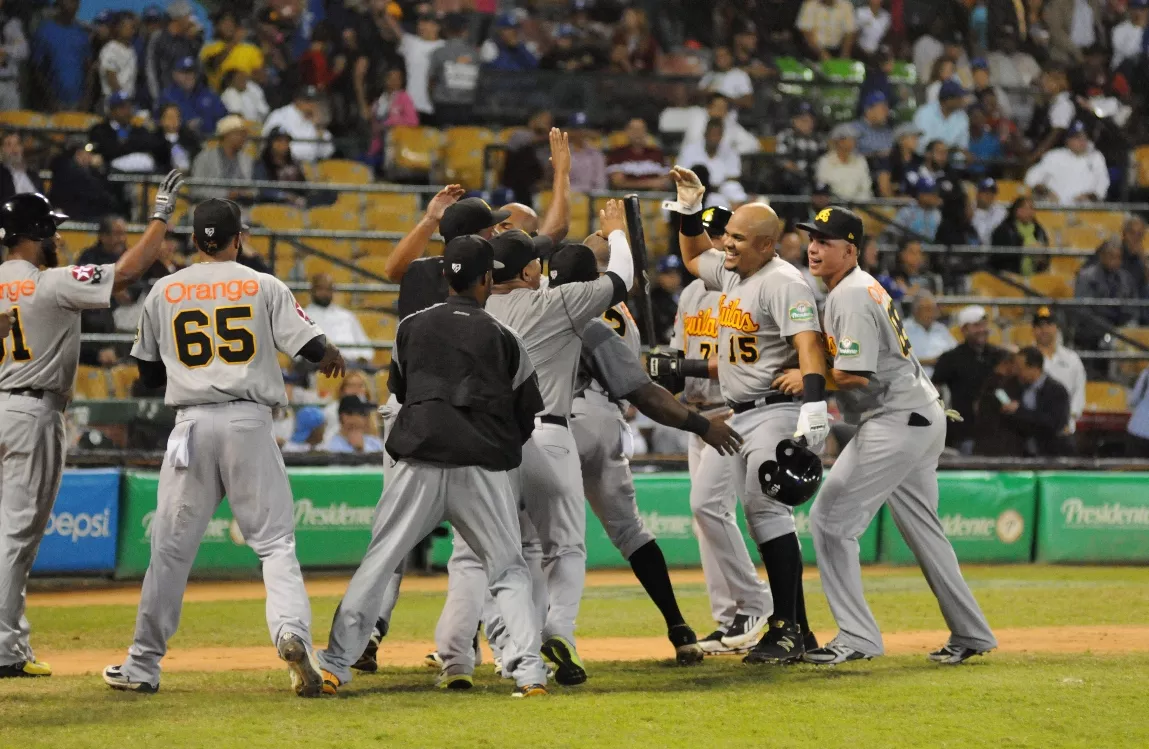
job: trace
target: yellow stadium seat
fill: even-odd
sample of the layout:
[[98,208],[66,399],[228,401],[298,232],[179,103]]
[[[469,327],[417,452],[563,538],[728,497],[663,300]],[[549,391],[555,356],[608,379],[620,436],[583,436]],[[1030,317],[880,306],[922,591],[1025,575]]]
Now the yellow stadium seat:
[[494,133],[487,128],[475,127],[454,127],[447,130],[444,135],[444,181],[448,183],[458,183],[469,189],[477,189],[483,187],[484,167],[484,153],[486,146],[494,142]]
[[376,372],[374,376],[374,384],[376,393],[380,403],[385,402],[390,395],[388,386],[389,376],[389,368],[383,368]]
[[763,136],[759,138],[759,143],[763,153],[770,154],[776,153],[777,141],[776,136]]
[[330,231],[356,231],[361,229],[362,222],[361,214],[336,206],[315,207],[308,211],[307,220],[309,228]]
[[1055,232],[1059,231],[1072,223],[1071,218],[1072,213],[1065,211],[1039,211],[1036,215],[1036,221],[1052,236]]
[[1073,279],[1056,273],[1039,273],[1029,277],[1024,281],[1028,286],[1044,296],[1055,298],[1071,298],[1073,294]]
[[1014,180],[999,180],[997,184],[998,186],[998,200],[1002,202],[1009,203],[1013,202],[1017,197],[1030,194],[1030,189],[1022,182]]
[[886,207],[874,207],[861,213],[866,236],[879,236],[885,231],[895,215],[895,207]]
[[26,110],[10,110],[0,112],[0,126],[4,127],[21,128],[39,128],[49,126],[49,119],[45,115],[38,112]]
[[394,249],[396,242],[389,240],[361,240],[357,242],[358,250],[358,257],[362,260],[381,257],[384,258]]
[[1149,187],[1149,145],[1141,145],[1134,150],[1133,155],[1138,169],[1137,180],[1138,187]]
[[[1000,297],[1021,297],[1025,294],[1020,290],[991,274],[982,270],[971,275],[969,279],[971,294],[977,296]],[[1000,317],[1011,319],[1018,319],[1025,314],[1024,308],[1013,306],[1003,306],[999,312]],[[1013,274],[1004,274],[1008,277]]]
[[438,130],[428,127],[393,127],[388,134],[387,160],[390,171],[407,174],[430,174],[436,166],[441,140],[441,136]]
[[357,213],[362,213],[364,205],[364,195],[360,192],[339,192],[337,196],[334,206],[347,211],[351,211]]
[[1128,410],[1127,399],[1127,393],[1124,387],[1119,384],[1108,382],[1086,382],[1086,410],[1100,412],[1123,412]]
[[251,220],[253,224],[272,229],[288,230],[301,229],[305,228],[305,216],[303,212],[293,207],[280,204],[256,204],[251,209]]
[[1082,224],[1093,227],[1104,235],[1111,235],[1120,234],[1127,216],[1119,211],[1108,210],[1110,211],[1079,211],[1078,215]]
[[110,394],[109,380],[107,370],[99,367],[80,365],[77,370],[74,397],[79,400],[97,400],[109,398]]
[[369,192],[364,194],[365,207],[368,212],[385,209],[400,214],[420,214],[419,201],[419,195],[415,193],[389,192]]
[[1074,226],[1069,226],[1058,233],[1058,244],[1067,249],[1088,250],[1096,250],[1107,235],[1093,226],[1085,224],[1081,224]]
[[1031,324],[1019,324],[1011,327],[1004,331],[1006,342],[1019,348],[1032,345],[1035,343],[1033,328]]
[[[359,312],[357,316],[369,339],[374,342],[383,341],[393,341],[398,323],[398,316],[390,312]],[[374,360],[375,365],[381,365],[387,349],[376,349]]]
[[319,395],[322,400],[328,400],[334,397],[338,393],[343,377],[328,377],[322,374],[316,374],[316,389]]
[[369,207],[364,216],[364,227],[369,231],[408,233],[420,219],[416,213],[402,213],[390,208],[376,206]]
[[53,128],[87,132],[93,126],[101,121],[101,116],[90,112],[66,111],[53,114],[50,119],[50,123]]
[[[356,265],[363,270],[374,274],[381,277],[385,277],[384,270],[387,259],[387,255],[371,255],[358,258],[356,261]],[[362,280],[367,283],[368,279],[365,278]]]
[[319,181],[336,184],[368,184],[372,182],[372,173],[369,167],[357,161],[341,159],[331,159],[318,162],[317,173]]
[[[1149,327],[1127,327],[1118,330],[1121,334],[1139,343],[1143,348],[1149,348]],[[1128,360],[1118,362],[1117,370],[1122,374],[1131,378],[1135,378],[1146,364],[1145,360]],[[1118,341],[1116,348],[1120,351],[1135,352],[1137,348],[1122,341]]]
[[310,238],[306,238],[299,241],[304,245],[337,258],[348,260],[354,259],[355,254],[355,245],[351,240]]
[[116,365],[111,371],[112,386],[114,397],[122,399],[130,397],[132,386],[138,378],[138,370],[136,366],[130,365]]
[[325,273],[331,276],[335,283],[349,283],[352,279],[352,271],[348,268],[333,263],[323,258],[309,255],[303,258],[303,264],[304,274],[306,278],[310,278],[319,273]]
[[[591,202],[588,195],[580,193],[572,193],[570,197],[571,209],[571,223],[569,237],[580,239],[593,232],[597,227],[597,210],[602,210],[602,201],[596,201],[596,210],[592,217],[591,212]],[[552,197],[551,191],[545,191],[539,194],[538,201],[539,205],[538,212],[541,219],[545,214],[549,207]]]
[[1049,272],[1073,278],[1084,264],[1085,258],[1078,256],[1056,256],[1051,258]]

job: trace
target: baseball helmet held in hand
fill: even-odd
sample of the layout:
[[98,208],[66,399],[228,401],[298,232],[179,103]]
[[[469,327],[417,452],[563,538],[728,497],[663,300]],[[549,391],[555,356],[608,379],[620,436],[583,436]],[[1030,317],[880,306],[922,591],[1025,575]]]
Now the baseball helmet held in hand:
[[763,461],[758,470],[758,477],[762,490],[768,497],[791,507],[800,506],[812,498],[820,485],[823,474],[821,458],[800,442],[792,439],[786,439],[778,443],[776,450],[776,460]]

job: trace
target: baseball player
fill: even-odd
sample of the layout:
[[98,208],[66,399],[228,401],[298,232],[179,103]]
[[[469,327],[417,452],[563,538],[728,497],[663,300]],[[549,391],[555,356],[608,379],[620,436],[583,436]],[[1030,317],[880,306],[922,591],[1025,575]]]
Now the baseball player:
[[0,677],[51,676],[50,665],[37,661],[29,642],[30,626],[24,614],[26,584],[61,481],[65,455],[64,410],[71,396],[79,359],[81,310],[109,307],[113,294],[141,278],[157,259],[182,181],[179,171],[169,173],[159,188],[149,225],[140,240],[114,264],[57,268],[57,226],[68,218],[38,193],[17,194],[0,207],[0,238],[7,249],[7,259],[0,267],[0,372],[0,529]]
[[[743,660],[748,663],[787,663],[801,659],[807,627],[802,589],[800,549],[791,508],[764,494],[757,475],[760,464],[775,458],[778,443],[787,438],[804,438],[813,450],[822,447],[829,429],[825,398],[825,360],[813,294],[796,268],[775,256],[774,248],[782,227],[774,211],[764,204],[748,204],[736,210],[729,220],[718,252],[705,234],[701,215],[705,189],[694,172],[677,166],[670,173],[677,186],[678,200],[665,206],[681,214],[680,245],[685,266],[711,289],[721,291],[718,310],[719,346],[716,368],[723,397],[734,412],[730,425],[747,439],[740,455],[733,459],[734,483],[739,490],[749,527],[766,568],[775,607],[766,632]],[[661,375],[668,369],[678,376],[706,377],[716,365],[712,360],[689,360],[657,354],[650,358],[653,374]],[[766,624],[747,612],[740,612],[722,641],[728,648],[745,647]],[[772,386],[777,374],[797,364],[807,384],[803,404]],[[715,555],[736,555],[734,547],[743,543],[740,535],[707,538]]]
[[[880,630],[863,596],[857,539],[886,501],[896,525],[915,555],[938,602],[952,635],[947,643],[928,655],[932,661],[954,665],[995,648],[997,641],[962,575],[957,560],[938,518],[937,464],[945,442],[947,416],[935,389],[911,349],[896,303],[873,277],[857,266],[864,226],[857,214],[834,205],[819,212],[812,222],[798,225],[812,236],[808,249],[811,273],[825,281],[829,290],[823,318],[827,349],[833,360],[832,376],[838,388],[837,401],[847,423],[858,425],[858,432],[841,453],[812,508],[810,518],[822,585],[840,632],[828,645],[806,652],[807,662],[830,665],[882,655],[883,647]],[[790,370],[777,379],[776,386],[790,393],[801,391],[802,377]]]
[[272,409],[286,407],[287,399],[276,351],[310,360],[327,376],[341,376],[345,368],[342,356],[303,311],[283,281],[237,264],[242,226],[239,206],[230,201],[212,199],[198,205],[193,215],[193,240],[201,261],[158,281],[145,301],[132,356],[137,360],[142,382],[153,389],[166,385],[165,403],[178,411],[161,468],[156,514],[151,527],[151,558],[143,583],[133,643],[123,664],[106,667],[102,678],[113,689],[150,693],[159,689],[160,662],[178,625],[188,574],[209,520],[225,495],[247,545],[259,556],[267,593],[266,615],[272,641],[288,667],[294,692],[301,697],[316,697],[322,692],[322,676],[311,647],[309,600],[295,552],[292,494],[284,464],[272,430]]

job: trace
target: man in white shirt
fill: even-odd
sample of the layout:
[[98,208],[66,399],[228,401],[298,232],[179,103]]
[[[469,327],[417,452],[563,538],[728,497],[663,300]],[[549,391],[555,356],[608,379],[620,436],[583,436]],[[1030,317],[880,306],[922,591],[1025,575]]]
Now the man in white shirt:
[[292,137],[291,150],[292,154],[297,161],[311,163],[331,157],[334,152],[331,133],[317,124],[320,114],[317,89],[313,87],[304,87],[298,91],[292,103],[271,112],[264,124],[263,135],[268,136],[271,131],[278,128]]
[[876,54],[891,25],[891,17],[889,11],[883,8],[883,0],[869,0],[868,4],[857,8],[855,14],[859,48],[868,55],[872,56]]
[[709,92],[721,94],[731,101],[736,107],[749,108],[753,106],[753,84],[748,74],[744,71],[734,67],[734,57],[729,47],[722,46],[715,49],[714,58],[714,70],[703,75],[699,83],[700,88]]
[[138,63],[133,41],[136,31],[136,22],[132,13],[126,12],[120,15],[116,22],[113,38],[104,45],[99,54],[98,59],[100,80],[104,97],[109,97],[116,92],[122,93],[130,99],[135,97]]
[[1057,321],[1048,307],[1040,307],[1035,314],[1033,321],[1033,330],[1036,347],[1042,352],[1045,361],[1044,371],[1063,385],[1070,395],[1070,410],[1069,431],[1074,433],[1076,420],[1082,415],[1085,405],[1087,375],[1081,359],[1075,352],[1059,344],[1059,331]]
[[1044,192],[1062,205],[1073,205],[1078,203],[1104,201],[1110,185],[1110,176],[1103,156],[1090,142],[1084,123],[1074,120],[1066,134],[1065,147],[1050,150],[1026,174],[1025,183],[1038,192]]
[[431,15],[421,15],[417,23],[417,35],[404,33],[397,49],[405,61],[407,77],[407,91],[420,115],[434,115],[434,106],[431,100],[428,87],[431,57],[434,52],[446,43],[439,38],[440,27],[436,18]]
[[957,343],[947,327],[939,321],[939,309],[933,294],[922,290],[912,299],[910,316],[904,321],[904,330],[910,342],[911,348],[928,376],[932,377],[935,363],[942,354],[956,347]]
[[945,21],[940,16],[935,18],[929,27],[928,32],[919,37],[912,47],[912,59],[920,80],[927,80],[934,63],[945,52],[945,46],[940,39],[946,34]]
[[985,178],[979,183],[977,188],[975,209],[972,220],[972,224],[980,240],[982,245],[991,245],[993,232],[1007,216],[1008,212],[1005,206],[997,202],[997,195],[998,189],[994,178]]
[[1017,35],[1016,28],[1012,26],[1003,26],[998,31],[996,48],[986,55],[992,85],[1008,92],[1010,109],[1021,126],[1026,126],[1032,109],[1031,94],[1026,90],[1041,73],[1041,68],[1031,54],[1017,50]]
[[697,172],[696,167],[703,167],[706,173],[705,180],[709,186],[706,195],[705,207],[720,206],[733,208],[747,201],[747,194],[739,181],[741,176],[741,157],[730,145],[724,142],[724,125],[722,120],[713,119],[708,122],[703,142],[696,141],[684,144],[677,163]]
[[1110,65],[1112,70],[1116,70],[1127,60],[1135,60],[1143,54],[1143,38],[1146,28],[1149,23],[1149,0],[1130,0],[1128,7],[1128,18],[1113,28],[1111,37],[1112,56]]
[[[755,153],[762,149],[759,139],[743,127],[738,121],[738,111],[730,107],[729,99],[718,93],[713,93],[708,97],[707,108],[691,107],[685,110],[686,114],[683,141],[683,148],[689,142],[703,142],[707,125],[711,119],[719,119],[723,121],[724,127],[723,144],[728,145],[739,154]],[[660,119],[660,128],[664,133],[667,128],[662,128]]]
[[334,291],[334,282],[330,275],[321,273],[314,276],[311,282],[311,302],[304,311],[324,332],[330,341],[338,343],[347,361],[356,360],[370,364],[374,355],[374,350],[368,347],[354,348],[355,344],[367,344],[370,340],[355,314],[348,310],[333,303]]

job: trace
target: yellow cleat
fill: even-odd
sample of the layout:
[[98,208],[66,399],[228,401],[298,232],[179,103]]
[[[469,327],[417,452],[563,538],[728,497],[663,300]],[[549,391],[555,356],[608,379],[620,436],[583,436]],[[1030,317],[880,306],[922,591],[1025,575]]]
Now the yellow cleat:
[[332,696],[337,694],[338,688],[341,684],[340,680],[333,674],[326,670],[321,670],[322,680],[322,694]]
[[37,677],[46,677],[52,675],[52,670],[50,665],[44,662],[37,661],[34,659],[4,666],[0,666],[0,678]]

